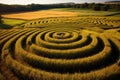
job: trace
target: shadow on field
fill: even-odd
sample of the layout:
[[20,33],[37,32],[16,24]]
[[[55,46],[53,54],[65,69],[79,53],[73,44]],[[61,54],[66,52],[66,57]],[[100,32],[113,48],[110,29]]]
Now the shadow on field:
[[115,13],[107,15],[105,16],[111,16],[120,15],[120,12],[116,13]]
[[6,24],[0,24],[0,29],[10,29],[14,27]]

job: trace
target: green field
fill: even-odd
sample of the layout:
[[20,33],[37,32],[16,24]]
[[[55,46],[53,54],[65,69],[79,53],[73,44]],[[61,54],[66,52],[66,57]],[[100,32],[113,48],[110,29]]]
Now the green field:
[[15,26],[20,25],[26,22],[25,20],[13,19],[4,18],[2,19],[3,23],[4,24],[0,24],[0,28],[2,29],[6,29],[13,28]]
[[[86,10],[81,9],[62,8],[58,9],[45,10],[41,12],[39,11],[33,12],[19,13],[11,15],[7,14],[10,16],[10,19],[4,17],[3,20],[4,24],[2,24],[0,31],[0,67],[0,80],[120,80],[120,76],[119,78],[120,72],[120,20],[118,12],[96,11],[85,9]],[[25,14],[34,15],[29,18],[24,15]],[[46,15],[49,13],[49,14],[46,18],[41,15]],[[23,15],[26,17],[21,17],[17,15]],[[4,25],[10,29],[5,29]],[[69,16],[66,16],[66,13],[70,13],[69,14]],[[35,15],[39,16],[36,19]],[[60,15],[61,12],[65,14]],[[16,17],[12,15],[16,15],[18,17]],[[52,12],[56,12],[57,13],[52,13]],[[48,13],[44,13],[44,12],[48,12]]]
[[27,22],[24,20],[11,19],[7,19],[3,18],[2,21],[3,19],[4,24],[9,24],[7,25],[13,26],[23,23]]
[[54,9],[52,10],[63,11],[75,12],[79,13],[78,16],[104,16],[112,14],[118,13],[120,12],[112,11],[96,11],[88,9],[83,9],[69,8],[62,8],[58,9]]

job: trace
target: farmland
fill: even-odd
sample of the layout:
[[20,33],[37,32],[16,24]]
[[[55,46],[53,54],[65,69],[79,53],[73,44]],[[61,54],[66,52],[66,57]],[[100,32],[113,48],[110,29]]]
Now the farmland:
[[101,16],[113,14],[118,13],[118,12],[103,11],[96,11],[85,9],[80,9],[66,8],[61,8],[57,9],[53,9],[47,10],[43,10],[31,12],[18,13],[12,14],[4,14],[3,17],[8,18],[21,19],[26,20],[30,20],[42,18],[55,17],[60,17],[75,16]]
[[[108,16],[114,14],[118,13],[118,12],[96,11],[88,10],[65,8],[61,8],[59,9],[55,9],[39,11],[9,14],[4,14],[3,17],[4,23],[5,23],[14,27],[11,29],[0,29],[0,79],[3,80],[118,80],[120,79],[119,74],[120,76],[120,22],[119,13],[118,15]],[[13,24],[12,22],[11,20],[13,20]]]
[[10,14],[6,15],[8,14],[3,15],[3,17],[10,18],[22,19],[29,20],[42,18],[55,17],[59,17],[63,16],[61,17],[70,16],[75,16],[79,13],[75,13],[66,11],[62,12],[64,11],[52,10],[53,9],[49,10],[43,10],[32,12],[27,12],[15,14]]

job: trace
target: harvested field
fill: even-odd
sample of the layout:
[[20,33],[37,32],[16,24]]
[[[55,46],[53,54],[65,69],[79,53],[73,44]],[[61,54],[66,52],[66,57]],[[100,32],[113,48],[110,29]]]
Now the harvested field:
[[2,16],[6,18],[10,18],[23,19],[28,20],[42,18],[55,17],[62,17],[71,16],[75,16],[79,13],[69,12],[65,11],[67,12],[63,11],[65,12],[62,11],[50,10],[45,10],[41,11],[29,12],[19,13],[15,14],[17,13],[14,14],[6,14]]

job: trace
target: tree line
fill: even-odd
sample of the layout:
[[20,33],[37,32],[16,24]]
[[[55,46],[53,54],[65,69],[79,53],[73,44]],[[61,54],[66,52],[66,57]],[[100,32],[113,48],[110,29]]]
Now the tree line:
[[91,3],[87,4],[89,3],[86,3],[82,4],[75,4],[74,7],[77,8],[84,8],[91,9],[97,11],[120,11],[120,4],[108,4],[96,3],[98,4],[94,3]]
[[71,7],[73,7],[69,5],[71,4],[66,5],[62,4],[50,4],[46,5],[36,4],[22,5],[10,5],[4,4],[0,4],[0,13],[2,14],[7,13],[18,12],[31,11],[42,10],[56,8],[60,8]]
[[79,8],[77,9],[81,8],[86,9],[84,8],[88,9],[92,9],[98,11],[110,11],[108,10],[116,11],[120,11],[120,4],[106,4],[98,3],[100,4],[92,3],[86,3],[82,4],[68,3],[62,3],[60,4],[49,4],[45,5],[37,4],[21,5],[14,5],[0,4],[0,12],[1,14],[5,13],[20,12],[29,11],[42,10],[46,9],[59,8]]

